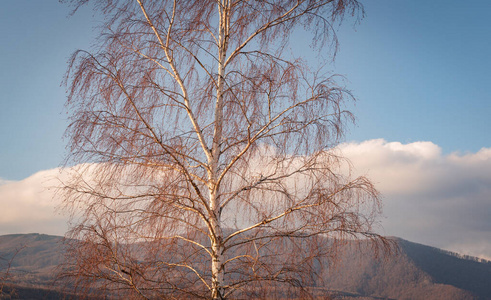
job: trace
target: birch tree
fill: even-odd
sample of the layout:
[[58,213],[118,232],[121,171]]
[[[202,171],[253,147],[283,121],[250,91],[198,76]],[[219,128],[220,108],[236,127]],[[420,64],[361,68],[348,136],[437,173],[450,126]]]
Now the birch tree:
[[[69,143],[68,165],[73,165],[70,179],[64,181],[64,207],[73,214],[70,231],[69,272],[78,287],[98,288],[108,293],[138,298],[190,298],[221,299],[233,297],[301,296],[320,285],[315,272],[335,254],[336,245],[347,238],[368,238],[375,243],[386,241],[371,229],[381,208],[377,192],[367,177],[350,177],[349,165],[336,150],[346,126],[354,118],[345,105],[354,98],[333,76],[308,63],[295,51],[293,33],[309,36],[320,58],[335,54],[337,42],[333,29],[345,15],[361,16],[362,8],[356,0],[247,1],[243,0],[130,0],[126,1],[92,1],[93,7],[104,14],[105,22],[100,28],[100,35],[91,51],[77,51],[71,59],[66,79],[69,94],[67,106],[72,122],[66,133]],[[80,0],[77,7],[91,1]]]

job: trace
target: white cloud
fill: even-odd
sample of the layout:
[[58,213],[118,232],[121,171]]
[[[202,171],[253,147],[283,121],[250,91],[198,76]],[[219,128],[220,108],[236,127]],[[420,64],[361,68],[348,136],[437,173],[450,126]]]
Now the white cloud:
[[2,179],[4,178],[0,178],[0,186],[5,184],[13,182],[13,181]]
[[53,169],[39,172],[21,181],[9,181],[0,185],[0,234],[19,233],[28,233],[37,232],[41,233],[63,235],[66,230],[66,218],[55,211],[55,207],[59,204],[53,197],[54,193],[54,187],[57,182],[56,177],[59,173],[59,169]]
[[[461,253],[491,259],[491,149],[484,148],[476,153],[443,155],[439,146],[429,142],[419,142],[404,144],[379,139],[356,143],[347,143],[340,146],[342,153],[350,159],[353,164],[355,173],[370,177],[383,195],[385,217],[382,221],[385,234],[397,236],[416,242],[434,246]],[[36,232],[62,235],[66,229],[66,217],[56,212],[55,208],[60,201],[53,197],[54,191],[53,186],[57,184],[56,178],[60,173],[60,168],[37,173],[21,181],[0,183],[0,234]]]
[[342,151],[351,161],[355,168],[355,173],[366,175],[373,180],[383,196],[385,218],[382,223],[386,234],[399,236],[414,241],[462,253],[491,259],[491,149],[484,148],[476,153],[442,155],[441,148],[430,142],[418,142],[407,144],[395,142],[390,143],[380,139],[356,143],[347,143],[340,146]]

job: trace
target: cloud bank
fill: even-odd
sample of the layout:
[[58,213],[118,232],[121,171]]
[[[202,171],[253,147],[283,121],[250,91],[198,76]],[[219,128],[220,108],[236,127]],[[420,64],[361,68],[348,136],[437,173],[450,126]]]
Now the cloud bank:
[[350,159],[354,167],[354,172],[359,175],[367,175],[375,184],[382,194],[384,205],[384,217],[382,224],[386,234],[398,236],[413,241],[483,258],[491,259],[491,149],[484,148],[476,153],[442,155],[440,147],[430,142],[417,142],[405,144],[378,139],[357,143],[347,143],[339,146],[344,155]]
[[[484,148],[476,153],[442,155],[440,147],[430,142],[419,142],[404,144],[377,139],[358,143],[347,143],[340,145],[339,150],[352,161],[354,175],[366,175],[373,181],[382,194],[384,206],[384,217],[381,221],[384,234],[397,236],[413,241],[465,254],[491,259],[491,149]],[[66,230],[66,217],[55,210],[60,200],[54,198],[54,187],[57,183],[56,177],[63,171],[59,169],[53,169],[37,173],[21,181],[13,181],[0,180],[0,234],[37,232],[51,234],[63,235]]]
[[13,181],[6,180],[2,178],[0,178],[0,186],[5,184],[13,182]]
[[39,172],[21,181],[9,181],[3,180],[0,184],[0,235],[4,234],[19,233],[42,233],[59,235],[63,235],[67,228],[66,224],[67,218],[56,212],[55,207],[60,203],[54,197],[54,188],[57,184],[56,177],[60,174],[60,169],[53,169]]

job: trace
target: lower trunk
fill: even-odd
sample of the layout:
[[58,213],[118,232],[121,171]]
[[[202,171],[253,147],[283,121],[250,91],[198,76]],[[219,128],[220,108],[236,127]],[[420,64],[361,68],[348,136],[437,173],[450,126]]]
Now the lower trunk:
[[213,244],[212,248],[214,257],[212,259],[212,299],[224,299],[224,276],[223,257],[222,253],[223,247],[220,242],[218,242]]
[[[209,221],[211,226],[210,230],[212,251],[212,257],[211,268],[212,274],[211,297],[213,299],[224,299],[224,261],[223,252],[224,248],[223,239],[223,235],[221,223],[221,216],[219,196],[219,188],[216,184],[215,176],[212,175],[217,173],[218,160],[214,160],[211,164],[211,168],[212,172],[210,176],[211,187],[209,191],[210,201],[210,217]],[[219,147],[213,150],[220,151]],[[215,151],[212,154],[217,155]]]

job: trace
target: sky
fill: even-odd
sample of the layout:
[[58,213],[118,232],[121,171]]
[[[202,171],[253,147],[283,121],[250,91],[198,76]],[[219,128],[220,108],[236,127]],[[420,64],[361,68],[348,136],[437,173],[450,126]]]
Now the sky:
[[[381,220],[385,233],[449,250],[491,259],[491,136],[488,131],[491,126],[491,57],[491,2],[487,0],[460,1],[424,0],[363,0],[366,14],[359,24],[354,24],[353,19],[346,18],[337,33],[340,45],[335,61],[331,64],[332,72],[346,77],[347,86],[359,100],[353,110],[357,118],[356,125],[351,126],[340,149],[351,159],[357,173],[369,176],[376,184],[383,196],[384,216]],[[95,35],[93,28],[98,22],[89,9],[83,9],[69,17],[70,7],[55,0],[6,0],[0,10],[0,191],[0,234],[38,232],[53,234],[64,234],[66,217],[53,210],[58,201],[53,197],[51,176],[58,173],[66,152],[63,133],[68,123],[64,105],[66,98],[65,89],[61,84],[69,56],[77,49],[88,49]]]

